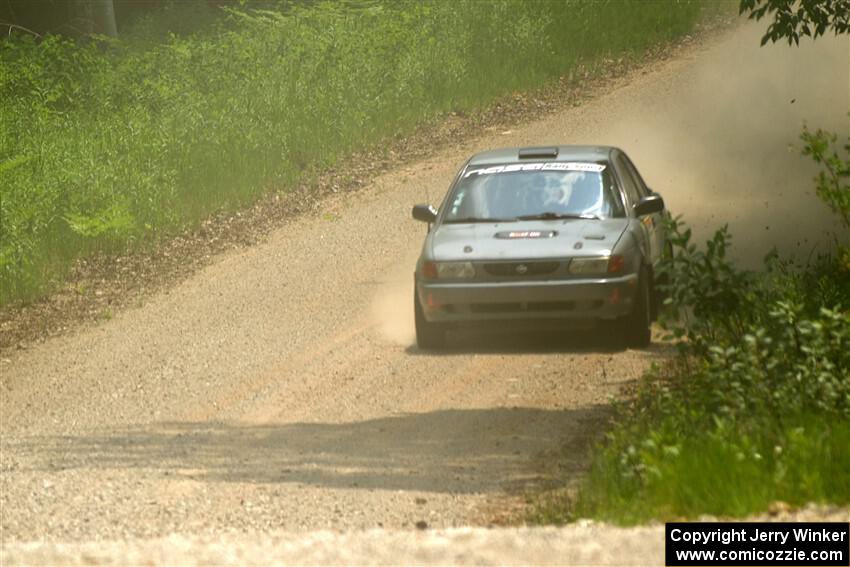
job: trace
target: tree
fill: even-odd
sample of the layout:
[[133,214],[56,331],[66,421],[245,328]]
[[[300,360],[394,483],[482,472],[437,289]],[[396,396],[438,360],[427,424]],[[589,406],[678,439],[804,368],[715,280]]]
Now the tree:
[[740,0],[739,9],[740,14],[749,12],[749,18],[759,21],[768,14],[774,18],[761,41],[762,46],[769,41],[775,42],[781,39],[787,39],[789,44],[798,44],[801,37],[817,38],[829,30],[837,34],[850,33],[850,0]]
[[113,0],[92,0],[95,32],[112,37],[117,37],[117,30]]
[[77,0],[78,7],[77,12],[82,21],[85,32],[90,34],[95,33],[113,37],[117,37],[117,30],[113,0]]
[[[93,34],[99,34],[113,37],[117,36],[116,9],[120,12],[126,12],[140,2],[132,0],[0,0],[0,33],[11,35],[12,31],[32,34],[39,38],[46,33],[61,34],[73,37],[83,37]],[[144,8],[155,5],[153,0],[144,3]]]

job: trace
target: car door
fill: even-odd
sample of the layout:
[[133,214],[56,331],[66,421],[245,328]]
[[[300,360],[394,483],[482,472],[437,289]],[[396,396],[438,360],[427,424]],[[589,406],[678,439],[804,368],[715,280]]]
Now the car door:
[[[627,164],[625,156],[618,152],[614,158],[625,195],[627,201],[626,206],[630,216],[633,215],[634,207],[641,199],[641,195],[638,189],[638,185]],[[639,229],[641,249],[645,258],[649,258],[649,260],[654,266],[659,254],[655,251],[655,239],[653,223],[646,217],[636,219]]]
[[[642,225],[645,229],[649,247],[649,254],[652,265],[655,266],[660,261],[664,247],[663,212],[643,216],[639,219]],[[624,154],[620,154],[621,161],[620,165],[634,190],[637,199],[636,204],[641,199],[653,193],[647,186],[639,173],[629,158]]]
[[[665,210],[647,216],[651,225],[650,235],[652,239],[653,257],[653,266],[662,257],[667,240],[664,228],[664,217],[667,211]],[[656,193],[646,185],[646,184],[632,161],[627,155],[623,154],[623,160],[637,186],[638,193],[642,198]]]

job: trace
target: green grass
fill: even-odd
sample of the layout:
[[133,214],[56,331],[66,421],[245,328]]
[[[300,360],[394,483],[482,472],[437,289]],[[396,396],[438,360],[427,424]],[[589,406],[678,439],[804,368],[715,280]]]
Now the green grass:
[[[202,1],[178,3],[141,20],[118,40],[78,43],[51,35],[39,43],[24,36],[0,42],[0,263],[0,304],[37,297],[58,284],[77,257],[147,244],[193,224],[216,211],[241,207],[271,190],[286,191],[306,173],[332,165],[342,155],[406,132],[444,112],[476,109],[507,93],[539,87],[576,67],[602,57],[636,55],[651,46],[690,33],[711,4],[688,0],[601,0],[594,2],[572,0],[356,1],[275,11],[210,11]],[[204,24],[186,27],[187,20]]]
[[594,517],[619,523],[634,523],[655,519],[695,518],[703,514],[732,517],[740,517],[766,510],[772,502],[782,501],[796,507],[810,502],[847,504],[850,500],[850,422],[813,415],[808,415],[764,426],[747,435],[734,431],[695,432],[670,438],[672,444],[659,450],[646,446],[646,440],[631,446],[636,454],[643,454],[643,470],[634,472],[631,478],[623,477],[623,461],[637,457],[612,446],[599,452],[579,497],[567,506],[541,508],[540,518]]
[[[589,471],[572,494],[557,489],[532,496],[529,520],[535,524],[565,523],[582,517],[629,525],[649,521],[692,519],[707,514],[723,517],[744,517],[767,510],[777,500],[796,507],[809,503],[850,504],[850,421],[843,413],[811,411],[797,414],[770,415],[762,411],[734,418],[720,417],[696,389],[683,382],[691,378],[680,361],[664,367],[665,379],[654,374],[644,377],[638,399],[620,409],[618,421],[593,451]],[[714,387],[723,389],[722,381]]]

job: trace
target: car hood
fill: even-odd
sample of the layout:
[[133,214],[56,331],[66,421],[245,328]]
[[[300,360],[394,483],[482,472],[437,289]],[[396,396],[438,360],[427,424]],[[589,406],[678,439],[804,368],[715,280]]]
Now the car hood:
[[520,258],[529,259],[542,258],[609,255],[628,224],[628,218],[598,220],[576,219],[490,223],[442,224],[429,234],[429,247],[432,259],[439,261],[464,260],[495,260]]

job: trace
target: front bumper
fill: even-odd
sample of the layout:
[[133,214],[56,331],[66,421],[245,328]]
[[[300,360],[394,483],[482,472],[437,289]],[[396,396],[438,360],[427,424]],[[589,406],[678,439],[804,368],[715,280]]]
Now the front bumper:
[[629,274],[621,277],[592,279],[586,278],[537,281],[477,282],[465,282],[457,281],[445,282],[417,280],[416,289],[426,321],[457,324],[503,320],[563,320],[568,323],[592,320],[610,320],[627,314],[631,311],[637,288],[637,274]]

